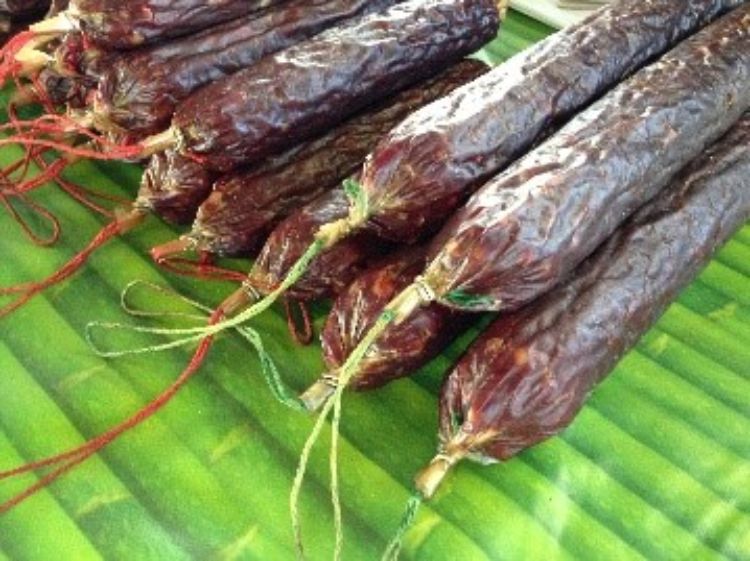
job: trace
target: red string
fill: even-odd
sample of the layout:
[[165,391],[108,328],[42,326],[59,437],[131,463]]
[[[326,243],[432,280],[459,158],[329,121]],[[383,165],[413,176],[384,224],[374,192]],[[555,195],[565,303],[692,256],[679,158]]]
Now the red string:
[[[67,180],[62,175],[63,168],[53,177],[56,183],[75,200],[91,210],[110,218],[114,218],[114,213],[110,210],[103,207],[93,201],[94,198],[115,203],[119,205],[126,205],[128,200],[122,197],[97,192]],[[24,159],[13,164],[4,170],[0,171],[0,176],[7,177],[21,170],[17,175],[22,178],[27,174],[32,159],[40,169],[46,170],[50,165],[42,158],[43,148],[31,148],[27,147]],[[44,182],[36,184],[29,183],[14,186],[11,180],[5,183],[11,187],[5,189],[5,193],[15,195],[20,191],[32,189]],[[17,124],[19,120],[15,106],[11,105],[7,108],[10,121]]]
[[[314,333],[311,316],[308,306],[302,301],[286,297],[284,300],[285,313],[287,318],[287,326],[291,336],[297,345],[307,346],[313,341]],[[297,316],[292,308],[293,304],[299,313],[299,319],[303,322],[300,327]]]
[[30,150],[26,150],[24,158],[5,168],[0,171],[0,179],[5,187],[3,188],[2,192],[8,195],[12,195],[17,192],[13,184],[11,176],[16,175],[20,177],[24,177],[27,175],[31,160],[31,155]]
[[14,221],[18,223],[22,230],[35,245],[46,247],[54,245],[59,239],[61,232],[61,227],[58,218],[51,212],[29,198],[24,193],[14,194],[13,199],[20,201],[32,212],[51,225],[51,232],[49,237],[44,238],[38,235],[11,202],[9,197],[6,194],[0,193],[0,201],[12,217]]
[[203,279],[243,282],[247,275],[241,272],[216,266],[213,263],[213,256],[209,253],[204,251],[200,252],[198,261],[176,256],[191,250],[192,246],[188,238],[183,237],[152,248],[151,255],[154,261],[161,267],[175,274]]
[[[65,115],[48,114],[31,121],[18,120],[0,126],[0,133],[11,130],[16,133],[0,140],[0,146],[15,144],[30,147],[39,147],[56,150],[62,153],[83,158],[99,160],[108,160],[135,159],[141,157],[145,148],[139,144],[124,144],[112,141]],[[66,135],[75,134],[83,137],[97,148],[89,148],[74,146],[64,142],[43,137],[48,134],[57,135]]]
[[[213,343],[213,336],[202,339],[187,367],[169,387],[147,405],[127,419],[104,433],[82,445],[71,450],[0,473],[0,480],[8,478],[65,462],[64,464],[21,493],[4,503],[0,504],[0,514],[5,513],[43,489],[110,444],[126,432],[141,424],[162,409],[192,377],[204,362]],[[223,316],[218,309],[209,320],[209,326],[218,323]]]
[[179,275],[208,280],[220,280],[234,282],[243,282],[246,278],[246,274],[241,272],[212,265],[204,264],[186,258],[168,257],[156,262],[159,266],[168,271]]
[[[12,183],[10,176],[17,173],[21,179],[27,175],[30,165],[32,156],[32,152],[29,148],[25,150],[24,158],[17,162],[0,171],[2,178],[8,180],[3,182],[7,185],[11,185]],[[20,122],[15,105],[10,104],[7,109],[7,113],[11,126],[19,122]],[[17,79],[16,80],[16,84],[19,88],[20,86]]]
[[[10,182],[10,186],[6,190],[5,195],[20,195],[38,188],[52,181],[58,181],[62,172],[66,169],[69,164],[66,160],[57,160],[48,166],[45,162],[41,166],[41,172],[31,179],[14,183]],[[30,158],[36,160],[33,155],[29,154]],[[33,149],[31,153],[37,153]]]
[[[114,212],[94,202],[94,198],[114,203],[121,207],[129,203],[128,199],[114,195],[98,192],[65,179],[62,175],[58,175],[55,179],[60,188],[75,200],[87,208],[109,218],[114,218],[115,214]],[[39,152],[34,154],[34,160],[40,168],[47,165]]]
[[0,288],[0,295],[19,295],[15,300],[0,309],[0,318],[4,317],[19,309],[37,295],[46,289],[67,279],[83,266],[91,255],[100,247],[117,235],[133,227],[141,218],[141,214],[134,212],[122,219],[117,220],[105,226],[89,244],[56,272],[45,279],[41,281],[25,283],[9,287]]
[[[0,192],[0,200],[13,219],[19,224],[22,230],[34,244],[41,246],[49,246],[55,244],[59,239],[61,231],[60,222],[54,214],[29,198],[25,193],[35,186],[28,184],[14,185],[13,176],[25,177],[28,173],[35,150],[26,149],[24,158],[0,172],[0,178],[5,186]],[[16,208],[10,199],[20,202],[30,211],[51,225],[51,234],[46,238],[39,236]],[[13,123],[18,120],[15,107],[11,104],[8,108],[8,116]],[[44,174],[39,179],[40,186],[48,180],[47,175],[52,175],[56,170],[52,170],[49,174]]]

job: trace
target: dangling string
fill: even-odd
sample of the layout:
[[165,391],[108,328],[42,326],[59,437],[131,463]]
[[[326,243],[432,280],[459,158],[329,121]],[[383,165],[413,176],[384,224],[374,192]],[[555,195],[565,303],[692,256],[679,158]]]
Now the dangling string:
[[[36,232],[29,222],[21,213],[11,201],[10,197],[4,193],[0,192],[0,202],[26,235],[36,246],[47,247],[54,245],[59,239],[61,232],[60,222],[56,216],[42,206],[28,198],[25,194],[20,193],[12,197],[23,204],[29,211],[48,224],[48,230],[51,232],[45,237]],[[0,289],[0,294],[3,294],[2,289]]]
[[[285,297],[284,302],[285,313],[287,320],[287,326],[291,336],[298,345],[305,346],[310,345],[314,337],[314,332],[310,312],[306,303],[296,299]],[[299,314],[295,314],[294,307]]]
[[164,269],[178,275],[191,277],[200,279],[228,281],[240,283],[245,280],[246,274],[239,271],[232,270],[201,262],[179,257],[169,257],[157,261],[157,264]]
[[[33,156],[38,150],[24,147],[24,157],[20,160],[0,171],[5,186],[3,190],[7,192],[11,191],[14,193],[18,192],[17,186],[14,185],[15,181],[11,178],[17,176],[19,180],[23,180],[28,175]],[[20,122],[15,105],[11,103],[7,108],[7,114],[9,121],[8,126],[14,126]],[[21,84],[17,83],[17,87]]]
[[[88,459],[91,455],[80,454],[50,473],[44,476],[37,482],[29,487],[19,494],[0,504],[0,515],[4,514],[45,488],[51,484],[63,475]],[[0,479],[4,478],[4,474],[0,474]]]
[[[8,137],[0,139],[0,146],[19,144],[25,146],[38,147],[57,150],[61,153],[82,158],[101,160],[122,160],[137,159],[144,156],[146,152],[144,145],[140,144],[123,144],[112,141],[65,115],[48,114],[31,121],[19,121],[0,126],[0,133],[12,130],[16,132]],[[77,135],[86,139],[93,148],[74,146],[61,141],[42,137],[49,134],[56,135]]]
[[415,492],[409,499],[403,516],[395,534],[389,542],[383,555],[380,561],[397,561],[401,550],[406,533],[411,529],[413,525],[420,508],[425,500],[421,493]]
[[[214,310],[177,292],[170,288],[161,286],[145,281],[137,280],[128,284],[121,294],[121,306],[130,315],[135,317],[150,318],[172,317],[177,318],[205,320],[205,317],[214,314],[222,315],[220,310]],[[261,373],[274,397],[282,404],[295,411],[307,411],[296,392],[285,383],[274,361],[266,350],[258,332],[248,327],[238,327],[235,331],[254,348],[258,355],[261,367]],[[187,313],[171,311],[152,311],[140,309],[131,304],[130,299],[131,295],[137,288],[152,290],[160,295],[174,297],[200,311],[204,312],[206,316],[199,316]],[[137,351],[123,354],[139,354]]]
[[244,282],[247,276],[241,272],[213,265],[213,257],[209,252],[199,251],[199,260],[195,261],[184,257],[177,257],[177,255],[195,250],[195,240],[188,235],[155,247],[150,252],[153,260],[161,267],[176,274],[204,279],[223,280],[233,282]]
[[[55,481],[75,467],[83,462],[107,446],[124,433],[139,425],[161,410],[192,377],[198,370],[205,359],[212,345],[213,337],[207,337],[201,343],[195,352],[188,366],[169,387],[146,406],[129,418],[99,436],[76,448],[55,456],[0,473],[0,480],[64,462],[69,461],[49,474],[20,494],[0,505],[0,514],[8,511]],[[218,321],[218,315],[214,315],[210,321]]]
[[334,551],[334,561],[340,561],[343,550],[344,539],[343,532],[343,521],[340,495],[338,469],[338,463],[339,447],[338,449],[341,409],[341,400],[334,400],[334,405],[333,420],[331,430],[331,441],[329,462],[331,495],[334,517],[335,544]]
[[21,307],[47,288],[59,283],[73,275],[88,259],[98,248],[114,237],[136,225],[142,219],[142,215],[138,213],[131,213],[106,225],[88,245],[56,272],[42,281],[30,282],[0,289],[0,295],[18,294],[16,300],[0,308],[0,318],[8,315]]
[[[61,174],[69,163],[62,160],[57,160],[49,165],[45,164],[41,166],[41,172],[31,179],[14,183],[6,190],[6,194],[23,194],[38,188],[50,182],[58,180]],[[32,160],[35,157],[31,156]]]
[[[29,181],[6,181],[6,186],[3,190],[4,194],[12,195],[27,192],[41,186],[52,179],[67,193],[75,200],[91,210],[110,218],[114,218],[114,213],[94,202],[93,198],[109,201],[121,205],[127,203],[127,199],[87,189],[64,178],[61,173],[66,168],[66,163],[59,160],[49,165],[42,156],[45,149],[34,147],[25,147],[25,158],[0,172],[3,178],[9,178],[12,173],[23,179],[27,175],[32,160],[42,170],[42,174]],[[18,117],[15,105],[10,104],[7,111],[11,125],[17,125],[22,122]]]
[[318,417],[315,427],[306,442],[298,466],[290,498],[292,525],[298,552],[303,552],[299,504],[299,496],[309,460],[310,452],[318,439],[324,423],[329,414],[334,411],[331,429],[332,438],[330,459],[331,469],[331,490],[336,526],[336,555],[340,555],[343,539],[340,514],[337,459],[338,449],[337,441],[340,431],[341,403],[345,389],[356,374],[358,367],[372,346],[394,322],[401,321],[415,309],[420,306],[434,300],[435,296],[424,279],[418,278],[415,282],[400,293],[384,310],[371,328],[353,350],[339,371],[337,387],[326,401]]
[[93,201],[96,199],[109,202],[119,207],[123,207],[129,203],[127,198],[100,192],[77,184],[66,179],[61,175],[54,179],[62,190],[81,205],[107,218],[114,219],[117,213]]
[[[42,246],[52,246],[60,239],[61,227],[58,218],[51,212],[29,198],[26,193],[30,190],[47,182],[46,174],[29,182],[24,182],[20,185],[14,185],[14,176],[25,177],[28,173],[32,162],[35,158],[36,149],[27,148],[23,158],[0,172],[0,182],[3,186],[0,190],[0,201],[15,222],[19,224],[22,230],[35,245]],[[13,202],[14,201],[25,207],[27,212],[36,216],[39,221],[48,223],[49,236],[45,237],[37,233],[32,225],[21,213]],[[13,124],[18,120],[15,108],[11,103],[7,112],[10,120]]]
[[[127,198],[102,192],[86,187],[77,184],[67,179],[60,172],[54,179],[57,184],[70,196],[75,200],[87,208],[104,216],[111,218],[116,217],[114,212],[94,202],[94,199],[111,203],[121,207],[129,203]],[[42,157],[43,149],[37,149],[30,153],[34,161],[40,168],[49,166]],[[19,122],[15,106],[10,105],[8,109],[8,113],[13,122]],[[27,157],[26,167],[27,169],[29,164]],[[27,148],[27,156],[29,151]]]
[[312,431],[303,448],[290,495],[290,505],[291,519],[295,548],[297,559],[301,561],[305,559],[300,510],[299,509],[299,500],[307,469],[311,452],[323,429],[325,421],[333,406],[333,400],[328,400],[316,421]]
[[[204,321],[213,313],[212,309],[198,302],[193,300],[174,290],[148,281],[140,280],[135,280],[127,284],[120,296],[120,301],[121,307],[128,315],[141,318],[163,318],[168,317]],[[154,311],[136,307],[131,301],[132,293],[138,289],[148,289],[161,296],[165,296],[175,298],[204,313],[200,314],[181,312],[170,310],[163,311],[163,310]]]
[[[87,335],[92,346],[102,357],[115,357],[133,354],[149,353],[171,349],[198,341],[203,337],[217,334],[225,330],[237,327],[267,310],[303,277],[312,262],[329,247],[358,228],[366,217],[368,210],[366,196],[360,185],[356,181],[347,180],[344,185],[354,205],[349,217],[327,224],[319,229],[314,241],[292,267],[281,283],[261,300],[256,302],[248,308],[234,316],[212,325],[203,327],[174,329],[154,329],[127,325],[119,323],[93,322],[87,326]],[[121,330],[162,335],[185,336],[168,343],[124,351],[103,351],[93,342],[93,333],[94,329],[111,330]],[[230,296],[228,301],[232,301],[238,294]],[[238,292],[246,291],[246,286]]]
[[[113,358],[135,354],[142,354],[163,351],[179,347],[200,340],[207,335],[215,335],[225,330],[238,327],[251,318],[265,310],[295,282],[294,277],[290,274],[282,284],[269,294],[267,298],[257,303],[238,315],[209,326],[190,328],[151,328],[120,323],[100,322],[92,322],[87,325],[86,335],[92,348],[102,357]],[[167,343],[139,348],[120,351],[109,351],[103,350],[95,343],[94,332],[98,329],[109,331],[128,331],[158,335],[183,335],[184,337]],[[319,245],[313,245],[307,252],[305,257],[298,261],[297,267],[306,268],[308,264],[320,251]]]

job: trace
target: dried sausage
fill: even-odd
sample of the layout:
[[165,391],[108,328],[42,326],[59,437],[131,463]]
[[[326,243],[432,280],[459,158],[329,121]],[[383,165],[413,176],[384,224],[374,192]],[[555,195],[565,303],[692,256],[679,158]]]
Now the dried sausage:
[[273,227],[292,212],[336,186],[344,179],[354,173],[379,139],[411,112],[486,72],[488,67],[479,61],[467,60],[455,65],[427,82],[406,90],[371,107],[335,128],[323,136],[261,166],[229,174],[216,182],[211,195],[200,208],[190,238],[195,249],[225,255],[243,255],[255,253]]
[[[353,193],[350,213],[341,220],[321,228],[310,247],[293,267],[291,263],[283,282],[289,286],[319,251],[332,246],[351,232],[363,229],[396,242],[414,243],[448,218],[481,181],[495,174],[519,156],[544,134],[637,68],[719,14],[738,4],[737,0],[654,0],[636,3],[621,0],[599,10],[581,24],[557,34],[453,93],[415,113],[384,138],[365,163],[359,188]],[[264,302],[244,315],[249,318],[270,303]],[[643,26],[645,20],[654,24]]]
[[0,16],[6,16],[15,21],[21,20],[37,14],[43,14],[50,6],[49,0],[0,0]]
[[[326,390],[325,385],[335,385],[336,373],[390,301],[416,278],[425,266],[426,250],[425,246],[415,246],[401,251],[359,276],[337,299],[321,333],[323,355],[328,371],[322,384],[302,398],[310,409],[316,409],[330,389]],[[392,326],[371,348],[349,386],[356,390],[367,390],[379,387],[397,378],[409,375],[435,357],[444,347],[467,326],[469,315],[454,311],[434,303],[415,312],[403,323]]]
[[627,216],[663,189],[677,172],[726,131],[750,105],[750,4],[731,12],[679,46],[657,62],[635,75],[574,119],[556,135],[478,191],[464,208],[454,215],[434,243],[424,281],[438,302],[463,309],[494,311],[516,309],[553,287],[610,235]]
[[176,224],[190,224],[194,219],[196,210],[208,195],[216,175],[200,163],[181,155],[174,150],[168,150],[152,157],[142,177],[141,184],[134,206],[139,212],[152,211],[168,222]]
[[253,14],[168,43],[134,51],[118,58],[102,77],[93,107],[98,128],[105,130],[114,126],[125,130],[131,135],[146,136],[163,130],[169,123],[177,104],[198,88],[251,65],[264,57],[308,38],[341,21],[363,13],[381,10],[397,2],[397,0],[292,0],[259,14]]
[[[249,282],[259,294],[269,293],[277,283],[282,270],[295,260],[300,251],[309,245],[312,235],[318,226],[346,214],[348,207],[348,198],[342,189],[336,189],[324,194],[283,221],[271,234],[248,276]],[[322,255],[287,295],[296,300],[312,300],[338,294],[359,274],[365,270],[369,262],[386,252],[391,246],[382,242],[369,233],[363,232],[351,237]]]
[[262,60],[253,66],[203,88],[184,101],[177,109],[173,121],[173,128],[161,137],[164,143],[177,144],[195,155],[206,158],[207,164],[222,172],[259,160],[319,134],[378,99],[416,82],[479,48],[496,34],[500,16],[494,0],[407,0],[382,13],[372,14],[352,23],[329,30],[311,39]]
[[61,31],[78,30],[84,32],[92,41],[109,50],[127,49],[184,35],[278,4],[282,0],[213,0],[209,2],[201,0],[84,0],[71,0],[69,8],[59,16],[39,26],[33,26],[32,31],[54,29],[63,24]]
[[442,388],[440,402],[440,455],[418,481],[421,492],[429,497],[449,466],[466,456],[485,461],[507,460],[518,452],[563,430],[580,410],[592,389],[660,316],[665,309],[708,262],[713,252],[750,218],[750,190],[746,189],[750,170],[750,115],[746,115],[728,134],[690,166],[660,196],[643,207],[559,287],[515,313],[504,315],[494,322],[451,371]]

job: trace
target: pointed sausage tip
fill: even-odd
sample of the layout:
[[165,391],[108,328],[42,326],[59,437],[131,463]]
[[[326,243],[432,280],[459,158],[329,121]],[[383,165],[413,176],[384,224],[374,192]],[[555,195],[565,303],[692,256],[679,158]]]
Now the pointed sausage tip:
[[321,408],[335,392],[335,388],[324,380],[321,379],[317,381],[300,396],[302,402],[308,411],[315,412]]
[[252,303],[253,299],[249,293],[245,286],[243,286],[230,295],[220,306],[220,309],[225,317],[230,317],[234,315],[239,311],[243,309],[248,305]]
[[161,245],[153,247],[150,252],[152,258],[156,263],[160,263],[173,256],[184,252],[190,249],[191,245],[190,239],[182,237]]
[[456,452],[449,455],[442,453],[435,456],[429,465],[418,474],[415,479],[415,485],[420,494],[426,499],[431,499],[437,491],[445,478],[449,473],[455,464],[462,460],[465,454],[462,452]]

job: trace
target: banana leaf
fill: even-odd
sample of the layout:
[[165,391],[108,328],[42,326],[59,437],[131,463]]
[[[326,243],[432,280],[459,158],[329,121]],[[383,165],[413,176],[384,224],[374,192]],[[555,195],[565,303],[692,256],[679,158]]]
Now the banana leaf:
[[[402,558],[420,560],[584,561],[589,560],[750,560],[750,226],[745,226],[607,379],[567,431],[503,464],[489,467],[466,463],[459,466],[433,501],[424,506],[406,537]],[[164,410],[59,481],[0,518],[0,561],[170,560],[283,560],[295,558],[288,498],[301,449],[315,420],[276,404],[262,378],[256,353],[237,335],[221,335],[202,370]],[[168,275],[150,262],[148,248],[174,238],[179,233],[154,218],[100,250],[78,276],[47,291],[13,316],[0,320],[0,471],[78,445],[130,415],[171,383],[189,359],[192,348],[107,361],[96,356],[83,337],[88,321],[133,321],[120,308],[120,292],[134,278],[169,286],[205,304],[217,304],[234,288],[227,283],[190,280]],[[476,328],[415,376],[368,395],[348,395],[343,409],[340,469],[345,533],[344,560],[378,559],[401,517],[415,472],[431,458],[436,446],[436,396],[442,376],[476,334]],[[65,229],[54,248],[33,247],[9,215],[0,215],[0,286],[45,277],[86,244],[105,222],[50,184],[33,195],[59,218]],[[305,549],[312,560],[330,558],[334,542],[328,463],[330,441],[325,435],[311,457],[310,477],[301,495]],[[323,368],[318,345],[300,348],[290,342],[282,312],[276,309],[255,322],[287,381],[299,391],[307,386]],[[135,165],[80,162],[66,172],[69,179],[105,192],[133,198],[141,170]],[[497,63],[551,32],[549,28],[513,12],[499,37],[481,55]],[[0,483],[0,502],[39,480],[42,472]],[[142,304],[167,310],[190,310],[174,299],[141,295]],[[153,344],[154,336],[123,336],[124,345]],[[0,162],[5,166],[21,153],[3,147]],[[318,328],[328,306],[320,303],[313,311]],[[160,319],[154,325],[172,325],[176,320]]]

